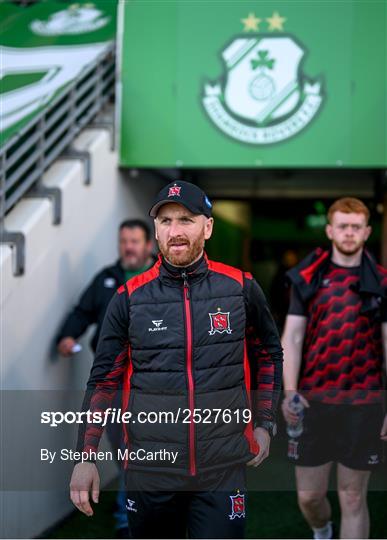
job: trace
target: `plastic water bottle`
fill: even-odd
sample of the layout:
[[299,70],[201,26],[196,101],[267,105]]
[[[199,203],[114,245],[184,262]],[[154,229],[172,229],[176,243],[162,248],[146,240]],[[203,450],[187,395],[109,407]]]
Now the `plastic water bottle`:
[[292,425],[288,424],[287,427],[287,433],[290,438],[297,438],[302,434],[303,430],[303,426],[304,406],[302,403],[298,394],[295,394],[291,401],[289,405],[293,413],[298,414],[298,419],[297,423]]

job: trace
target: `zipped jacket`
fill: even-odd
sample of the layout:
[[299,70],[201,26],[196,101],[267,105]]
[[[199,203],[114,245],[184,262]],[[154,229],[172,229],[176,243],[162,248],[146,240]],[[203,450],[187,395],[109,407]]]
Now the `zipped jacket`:
[[[273,421],[281,387],[282,365],[282,350],[278,333],[262,291],[251,275],[233,267],[209,260],[206,255],[188,268],[178,269],[168,264],[161,256],[150,270],[131,279],[117,291],[107,310],[87,388],[83,410],[100,411],[108,408],[123,377],[122,411],[131,412],[131,422],[123,424],[126,447],[132,451],[156,452],[161,449],[178,452],[176,462],[129,460],[127,467],[191,475],[248,461],[260,450],[253,436],[253,428],[265,421]],[[100,425],[84,423],[79,430],[78,450],[86,452],[96,451],[103,429]],[[173,415],[174,421],[144,422],[139,419],[161,411]]]

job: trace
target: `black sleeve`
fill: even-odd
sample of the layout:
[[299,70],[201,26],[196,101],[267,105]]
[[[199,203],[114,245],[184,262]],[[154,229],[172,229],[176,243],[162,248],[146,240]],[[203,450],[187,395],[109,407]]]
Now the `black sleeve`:
[[[118,388],[129,365],[129,342],[128,338],[129,316],[129,299],[126,288],[122,287],[113,297],[109,304],[102,326],[94,361],[90,374],[82,407],[82,411],[87,411],[103,413],[111,404]],[[99,442],[103,432],[103,428],[100,424],[83,422],[80,426],[78,437],[77,450],[86,452],[97,451]]]
[[293,284],[291,288],[290,299],[290,303],[288,311],[289,316],[290,315],[299,315],[306,316],[307,312],[307,310],[305,304],[302,299],[297,289]]
[[282,383],[282,370],[283,354],[279,334],[262,289],[254,279],[245,278],[245,284],[244,289],[247,319],[246,330],[247,349],[250,366],[251,375],[252,401],[254,420],[257,425],[264,421],[274,421],[280,395]]
[[100,280],[100,273],[93,280],[82,294],[78,304],[74,308],[67,317],[56,337],[56,344],[65,337],[71,337],[75,339],[82,335],[91,324],[97,322],[98,314],[96,307],[95,300],[98,293],[98,289]]

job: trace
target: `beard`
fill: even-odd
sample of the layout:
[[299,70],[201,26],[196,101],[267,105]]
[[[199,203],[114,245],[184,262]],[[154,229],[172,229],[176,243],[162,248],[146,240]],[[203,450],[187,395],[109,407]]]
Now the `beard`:
[[[188,266],[198,259],[204,248],[205,241],[204,234],[204,229],[198,238],[191,240],[181,237],[177,237],[169,240],[167,244],[163,243],[159,241],[159,249],[164,258],[170,263],[175,266],[184,267]],[[184,244],[185,248],[180,252],[173,251],[173,246],[179,244]]]
[[333,243],[338,251],[343,255],[350,256],[354,255],[363,249],[365,243],[364,241],[360,241],[356,242],[355,240],[349,242],[345,241],[341,242],[333,241]]

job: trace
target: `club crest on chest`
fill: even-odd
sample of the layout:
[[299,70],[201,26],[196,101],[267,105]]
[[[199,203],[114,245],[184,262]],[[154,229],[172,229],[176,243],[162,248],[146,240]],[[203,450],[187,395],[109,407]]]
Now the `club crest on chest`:
[[215,313],[209,313],[211,327],[209,331],[210,336],[216,333],[220,333],[220,334],[224,333],[231,334],[232,330],[230,326],[230,312],[223,312],[219,310]]

